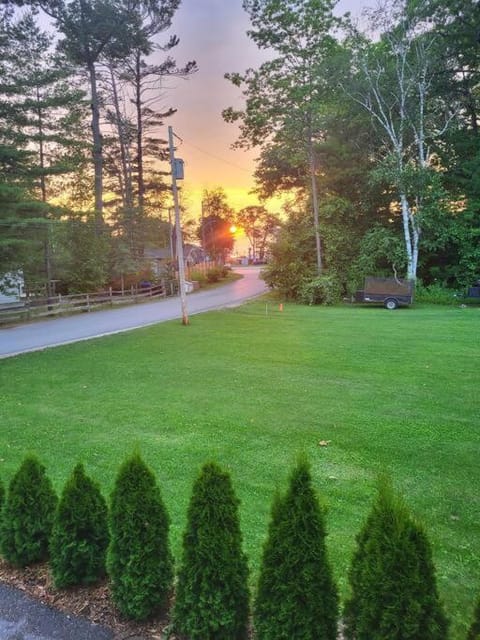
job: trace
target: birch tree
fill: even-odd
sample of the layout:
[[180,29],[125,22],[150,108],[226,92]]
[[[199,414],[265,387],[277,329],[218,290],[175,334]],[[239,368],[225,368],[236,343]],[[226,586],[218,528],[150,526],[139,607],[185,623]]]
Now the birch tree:
[[[434,71],[430,53],[435,41],[435,35],[428,30],[426,23],[407,11],[407,2],[403,0],[389,0],[378,10],[365,12],[372,30],[381,28],[382,33],[380,41],[373,43],[356,31],[354,38],[354,63],[357,85],[346,89],[350,96],[370,114],[373,124],[382,134],[384,146],[382,150],[384,174],[396,189],[402,220],[404,242],[407,261],[407,279],[416,280],[422,230],[422,217],[425,212],[427,200],[439,186],[433,163],[432,142],[440,137],[449,126],[454,114],[434,101],[431,90]],[[443,113],[439,117],[439,105]]]

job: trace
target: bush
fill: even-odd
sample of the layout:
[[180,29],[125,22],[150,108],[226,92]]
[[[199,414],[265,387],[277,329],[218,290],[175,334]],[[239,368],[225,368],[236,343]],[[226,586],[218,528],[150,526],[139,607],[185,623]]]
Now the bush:
[[199,270],[192,270],[189,277],[191,281],[195,281],[199,283],[200,287],[204,286],[206,284],[207,280],[206,274],[203,271]]
[[415,299],[419,302],[434,304],[451,305],[457,305],[463,302],[463,295],[458,295],[455,291],[446,288],[438,284],[434,284],[427,286],[422,285],[421,281],[417,281],[415,289]]
[[447,636],[447,623],[439,600],[429,542],[422,528],[413,520],[401,498],[395,495],[389,482],[384,479],[379,482],[378,496],[362,530],[357,538],[357,548],[354,554],[349,574],[352,595],[345,605],[345,638],[353,640],[445,640]]
[[254,614],[254,619],[258,640],[334,640],[337,636],[338,598],[326,552],[324,516],[313,488],[308,463],[301,460],[291,475],[289,487],[285,496],[277,496],[274,502],[267,540],[264,547]]
[[95,583],[105,575],[105,559],[109,539],[106,503],[97,484],[87,477],[82,464],[77,464],[63,490],[55,515],[50,546],[50,564],[55,586],[61,588],[79,584],[87,585]]
[[480,599],[479,597],[475,610],[474,615],[474,619],[468,633],[466,640],[480,640]]
[[49,554],[49,543],[57,500],[52,484],[46,475],[45,467],[41,464],[35,456],[27,456],[10,482],[3,512],[3,516],[0,528],[0,548],[5,559],[13,565],[20,567],[46,560]]
[[218,282],[224,277],[223,275],[223,271],[222,267],[210,267],[206,272],[206,276],[208,283],[214,283]]
[[165,608],[172,588],[173,578],[173,561],[168,540],[169,528],[169,518],[154,476],[137,453],[126,460],[120,468],[112,494],[110,514],[110,531],[111,539],[107,557],[107,568],[111,581],[112,599],[121,613],[130,618],[138,620],[145,619],[154,613]]
[[299,302],[310,305],[332,305],[338,303],[341,299],[342,290],[339,282],[334,274],[324,274],[313,279],[304,281],[300,287],[299,298]]
[[248,612],[248,571],[246,558],[241,549],[242,544],[238,513],[238,501],[234,494],[229,475],[212,462],[204,466],[194,485],[187,516],[187,525],[183,540],[183,557],[179,573],[174,618],[175,628],[191,640],[240,640],[247,637]]

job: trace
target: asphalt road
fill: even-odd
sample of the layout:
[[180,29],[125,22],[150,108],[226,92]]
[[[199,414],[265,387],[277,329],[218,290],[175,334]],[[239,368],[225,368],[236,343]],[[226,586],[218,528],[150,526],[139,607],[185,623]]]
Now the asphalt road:
[[[179,296],[152,302],[147,302],[120,308],[73,315],[68,317],[48,319],[0,329],[0,359],[27,352],[34,351],[121,332],[182,317]],[[234,270],[243,276],[241,280],[213,289],[192,293],[187,296],[188,315],[192,315],[215,309],[238,305],[251,298],[258,296],[266,291],[265,283],[259,278],[260,267],[240,267]]]

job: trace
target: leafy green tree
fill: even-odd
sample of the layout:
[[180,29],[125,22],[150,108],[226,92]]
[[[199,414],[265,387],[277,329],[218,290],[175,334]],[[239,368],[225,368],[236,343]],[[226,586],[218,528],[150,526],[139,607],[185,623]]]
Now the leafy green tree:
[[460,0],[444,3],[437,0],[431,0],[416,5],[416,10],[430,21],[435,37],[435,46],[432,50],[433,64],[438,71],[433,78],[432,91],[446,102],[455,116],[450,127],[433,147],[434,153],[438,155],[444,183],[452,209],[449,215],[434,215],[424,236],[423,253],[419,266],[420,275],[424,283],[437,283],[457,288],[469,286],[478,279],[480,220],[480,174],[479,170],[480,146],[479,126],[480,98],[476,89],[480,75],[480,53],[478,45],[478,26],[480,18],[480,6],[476,3],[464,2]]
[[49,543],[57,500],[54,490],[44,467],[35,456],[30,455],[25,458],[20,467],[10,482],[0,527],[0,549],[5,559],[12,564],[20,567],[46,560],[49,554]]
[[291,475],[287,492],[284,496],[277,495],[274,501],[268,535],[264,548],[255,606],[254,620],[258,640],[333,640],[337,639],[338,597],[326,551],[324,514],[312,485],[312,481],[308,463],[302,459],[297,464]]
[[332,62],[337,55],[338,45],[331,32],[336,23],[332,11],[335,4],[334,0],[294,0],[287,3],[280,0],[243,0],[243,6],[249,15],[253,27],[248,34],[259,48],[273,53],[275,57],[265,62],[257,69],[249,69],[244,74],[232,73],[225,75],[234,85],[242,88],[246,101],[245,109],[240,111],[229,108],[222,113],[228,122],[240,122],[240,135],[239,146],[260,147],[264,153],[264,167],[270,165],[271,157],[282,160],[276,163],[276,168],[282,167],[290,178],[297,172],[305,190],[309,187],[315,239],[317,273],[322,271],[323,263],[318,204],[318,179],[320,168],[315,149],[317,142],[322,139],[324,130],[324,105],[331,93]]
[[243,552],[238,513],[238,500],[235,496],[229,475],[214,463],[207,463],[203,468],[194,485],[187,515],[187,526],[184,534],[182,562],[179,571],[174,616],[175,628],[191,640],[244,640],[247,636],[248,612],[248,574],[247,561]]
[[279,230],[274,241],[269,245],[269,260],[262,272],[265,283],[281,296],[291,300],[297,300],[305,282],[312,280],[316,276],[315,257],[315,241],[313,229],[310,220],[305,214],[302,207],[291,206],[287,208],[288,217]]
[[96,224],[94,214],[90,213],[86,215],[71,213],[66,220],[58,224],[57,237],[63,248],[64,254],[57,272],[60,280],[71,293],[80,292],[92,292],[102,287],[108,279],[108,263],[109,239],[103,235],[99,236],[96,232]]
[[169,526],[169,518],[153,473],[145,464],[138,453],[134,453],[120,467],[112,494],[110,512],[110,530],[111,540],[107,556],[107,569],[111,582],[112,599],[121,613],[129,618],[142,620],[165,608],[172,589],[173,577],[173,561],[168,540]]
[[104,577],[106,554],[109,538],[106,502],[101,493],[99,486],[85,474],[84,466],[80,462],[74,469],[62,492],[55,516],[50,544],[50,566],[56,588],[65,588],[73,585],[92,584]]
[[358,72],[346,91],[371,116],[372,124],[384,137],[379,160],[384,180],[395,188],[402,224],[407,266],[406,278],[416,280],[423,231],[423,219],[444,204],[441,177],[435,165],[432,147],[451,126],[454,116],[447,102],[432,90],[433,78],[437,70],[432,62],[436,36],[429,24],[421,15],[411,10],[412,3],[402,0],[389,0],[384,6],[370,12],[370,34],[381,29],[381,39],[374,43],[363,34],[357,34],[351,38],[354,53],[353,66]]
[[233,247],[234,241],[230,228],[235,218],[234,212],[228,203],[227,197],[225,191],[221,188],[214,189],[204,189],[202,196],[202,216],[198,230],[198,236],[204,249],[212,259],[220,259],[224,260]]
[[470,627],[466,640],[480,640],[480,598],[476,605],[474,615],[474,619]]
[[412,517],[402,499],[395,494],[389,481],[383,478],[379,483],[377,498],[363,528],[357,538],[357,546],[349,572],[351,594],[345,606],[345,637],[350,640],[446,640],[448,626],[438,594],[430,545],[423,529]]
[[235,223],[242,228],[249,241],[252,260],[259,259],[263,261],[265,257],[267,245],[280,225],[278,216],[268,212],[264,206],[246,206],[235,214]]

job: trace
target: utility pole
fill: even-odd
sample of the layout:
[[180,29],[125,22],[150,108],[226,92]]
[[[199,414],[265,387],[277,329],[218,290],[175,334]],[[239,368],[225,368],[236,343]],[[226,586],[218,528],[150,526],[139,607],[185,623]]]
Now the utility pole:
[[170,125],[168,128],[169,140],[169,150],[172,181],[172,190],[175,213],[176,239],[176,251],[178,264],[179,282],[179,286],[182,314],[182,325],[189,325],[186,297],[185,276],[185,271],[182,234],[180,220],[180,211],[178,195],[177,178],[183,179],[183,175],[179,175],[179,163],[174,156],[173,129]]
[[313,209],[314,229],[316,247],[317,267],[317,273],[320,277],[323,269],[322,260],[322,246],[320,232],[319,215],[318,195],[316,173],[316,167],[311,119],[311,114],[308,114],[307,127],[308,141],[307,139],[311,185],[311,192]]

